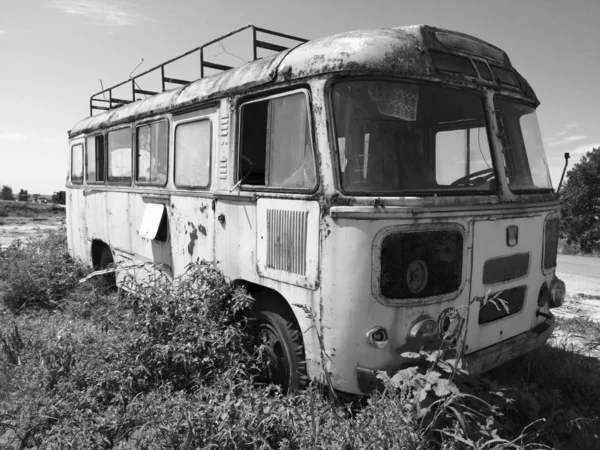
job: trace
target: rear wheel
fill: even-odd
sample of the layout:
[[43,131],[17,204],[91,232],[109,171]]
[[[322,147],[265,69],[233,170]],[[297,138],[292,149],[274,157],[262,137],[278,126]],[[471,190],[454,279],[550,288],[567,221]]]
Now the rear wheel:
[[269,381],[282,387],[284,394],[298,391],[307,385],[306,368],[304,358],[304,349],[302,343],[302,334],[294,322],[273,311],[264,310],[257,313],[257,344],[262,347],[264,361],[266,368],[265,376]]
[[[109,265],[113,263],[114,261],[112,254],[108,246],[103,246],[98,265],[98,268],[102,270],[106,269]],[[105,274],[103,278],[109,287],[116,287],[116,276],[114,272]]]

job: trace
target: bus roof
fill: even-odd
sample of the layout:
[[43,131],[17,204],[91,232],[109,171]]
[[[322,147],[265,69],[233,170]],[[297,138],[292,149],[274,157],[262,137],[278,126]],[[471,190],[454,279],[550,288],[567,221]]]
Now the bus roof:
[[522,97],[537,105],[538,101],[531,87],[513,68],[506,53],[500,49],[477,38],[464,34],[424,25],[415,25],[388,29],[364,30],[346,32],[313,40],[272,56],[255,60],[224,72],[208,76],[181,87],[160,93],[81,120],[69,132],[70,138],[120,124],[190,107],[194,104],[244,92],[254,87],[332,73],[344,73],[356,75],[373,75],[422,79],[466,85],[484,84],[500,86],[501,81],[498,75],[491,81],[473,78],[467,81],[459,69],[441,70],[432,58],[432,54],[451,55],[487,62],[489,67],[514,73],[519,85],[508,88]]

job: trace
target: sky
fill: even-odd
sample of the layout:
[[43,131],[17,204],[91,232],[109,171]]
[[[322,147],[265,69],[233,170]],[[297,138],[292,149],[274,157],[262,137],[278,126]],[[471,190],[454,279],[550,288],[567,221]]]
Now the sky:
[[[600,0],[480,0],[379,0],[303,0],[299,1],[261,0],[0,0],[0,184],[9,184],[16,194],[22,188],[31,193],[49,194],[64,189],[68,162],[68,129],[89,114],[89,97],[101,89],[125,80],[132,71],[141,72],[243,25],[252,23],[258,26],[310,39],[357,29],[387,28],[404,25],[427,24],[473,35],[506,50],[514,66],[531,84],[541,102],[538,116],[554,187],[558,185],[564,163],[563,152],[571,152],[570,168],[584,154],[600,144]],[[222,50],[218,48],[212,53],[218,57]]]

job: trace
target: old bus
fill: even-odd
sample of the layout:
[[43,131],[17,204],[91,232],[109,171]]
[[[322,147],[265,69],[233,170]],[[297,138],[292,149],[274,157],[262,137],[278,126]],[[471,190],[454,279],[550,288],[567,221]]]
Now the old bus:
[[[348,32],[308,41],[248,25],[255,58],[237,68],[206,61],[205,45],[194,50],[200,56],[200,78],[193,82],[165,76],[167,62],[153,69],[160,72],[162,87],[150,92],[133,77],[122,84],[132,96],[116,98],[116,85],[90,98],[91,113],[70,130],[70,171],[66,188],[69,252],[99,269],[114,261],[131,271],[159,271],[173,278],[180,276],[191,261],[215,261],[227,277],[243,284],[255,296],[260,338],[267,345],[272,378],[289,390],[329,372],[333,388],[350,393],[367,393],[373,388],[377,371],[391,372],[406,365],[405,351],[417,351],[449,332],[450,316],[464,320],[463,348],[471,373],[481,373],[544,344],[556,324],[550,309],[563,303],[565,284],[555,276],[559,215],[559,199],[551,184],[535,110],[539,102],[527,81],[517,72],[504,51],[475,37],[429,26],[416,26]],[[500,298],[501,304],[481,299]]]

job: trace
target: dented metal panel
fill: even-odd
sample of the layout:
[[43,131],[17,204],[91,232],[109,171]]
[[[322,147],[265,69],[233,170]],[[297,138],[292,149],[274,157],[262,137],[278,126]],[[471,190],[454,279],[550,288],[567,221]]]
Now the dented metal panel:
[[342,33],[314,40],[298,47],[284,58],[279,70],[278,80],[284,80],[312,76],[320,74],[344,71],[363,72],[370,72],[390,75],[431,76],[434,72],[433,66],[427,54],[421,46],[419,40],[402,29],[362,30]]

